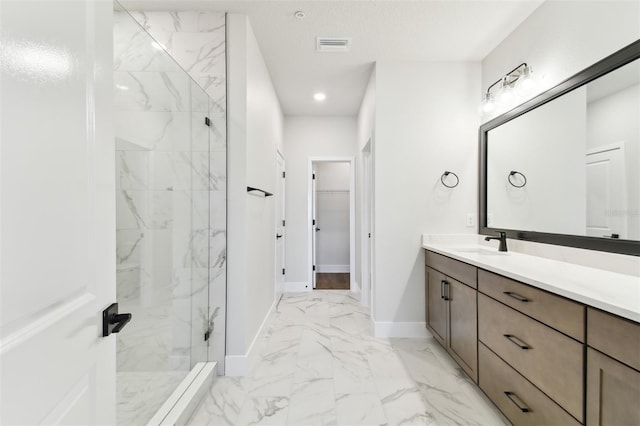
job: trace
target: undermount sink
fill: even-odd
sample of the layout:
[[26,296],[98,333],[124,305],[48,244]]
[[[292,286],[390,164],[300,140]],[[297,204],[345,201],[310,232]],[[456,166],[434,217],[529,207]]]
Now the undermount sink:
[[471,253],[481,255],[488,255],[503,256],[507,254],[507,252],[501,252],[497,249],[492,249],[481,247],[452,247],[450,250],[463,253]]

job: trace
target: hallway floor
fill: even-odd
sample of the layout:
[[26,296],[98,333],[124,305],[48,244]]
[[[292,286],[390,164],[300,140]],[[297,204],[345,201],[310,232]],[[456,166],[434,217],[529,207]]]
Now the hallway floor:
[[315,290],[350,290],[350,273],[316,273],[316,286]]
[[317,290],[311,292],[284,295],[255,344],[254,355],[249,360],[249,371],[246,377],[218,377],[190,420],[188,425],[238,425],[259,424],[282,425],[505,425],[509,424],[481,392],[455,364],[445,351],[431,338],[380,339],[372,336],[368,309],[349,296],[349,291]]

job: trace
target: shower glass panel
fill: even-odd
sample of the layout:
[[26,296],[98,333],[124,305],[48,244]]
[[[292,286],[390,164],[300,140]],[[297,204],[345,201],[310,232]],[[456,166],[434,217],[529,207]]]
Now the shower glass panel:
[[209,316],[209,247],[211,175],[210,170],[209,131],[204,119],[209,113],[209,97],[170,56],[126,11],[116,4],[114,10],[114,118],[116,141],[117,192],[117,298],[120,311],[134,314],[130,325],[117,336],[117,420],[120,425],[146,424],[197,362],[207,361],[209,341],[205,341]]

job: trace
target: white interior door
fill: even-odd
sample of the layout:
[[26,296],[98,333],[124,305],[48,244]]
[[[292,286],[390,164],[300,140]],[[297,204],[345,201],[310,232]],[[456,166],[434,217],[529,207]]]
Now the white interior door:
[[277,182],[275,198],[276,208],[276,285],[276,293],[277,297],[283,293],[284,289],[284,282],[286,270],[285,263],[286,222],[285,215],[285,161],[282,155],[278,151],[277,156]]
[[311,196],[312,200],[312,225],[311,235],[312,265],[312,285],[315,290],[316,287],[316,281],[317,245],[317,238],[316,234],[317,230],[317,209],[316,176],[315,169],[312,173],[312,192]]
[[363,252],[362,273],[363,277],[362,292],[362,304],[366,305],[370,305],[371,301],[371,268],[372,264],[371,259],[372,250],[371,248],[372,228],[371,223],[372,211],[372,204],[371,181],[372,177],[371,168],[371,162],[370,141],[363,151],[363,217],[363,230],[362,234],[363,248]]
[[112,2],[84,1],[0,1],[2,40],[0,47],[1,87],[1,157],[0,352],[0,424],[10,425],[29,424],[115,424],[115,336],[102,338],[102,312],[115,298],[115,188],[114,144],[111,120],[112,100]]
[[597,237],[627,238],[627,206],[624,143],[618,143],[591,150],[586,154],[587,202],[587,235]]

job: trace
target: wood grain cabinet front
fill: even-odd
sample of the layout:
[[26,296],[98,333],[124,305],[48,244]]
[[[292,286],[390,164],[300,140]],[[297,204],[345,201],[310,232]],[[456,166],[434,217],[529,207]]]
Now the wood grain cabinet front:
[[584,364],[583,357],[584,345],[529,317],[482,294],[478,295],[479,340],[533,384],[556,402],[579,421],[583,419],[583,390],[584,383],[583,372]]
[[578,421],[571,416],[551,399],[538,389],[484,345],[479,343],[479,386],[514,425],[542,426],[547,425],[581,425]]
[[[476,267],[427,251],[426,262],[427,261],[425,287],[426,325],[436,340],[444,347],[463,370],[477,383],[477,310]],[[462,277],[473,283],[473,286],[454,278],[453,276]],[[441,268],[437,271],[434,267]]]
[[587,401],[586,424],[602,426],[611,425],[640,425],[640,324],[588,307],[587,314]]

